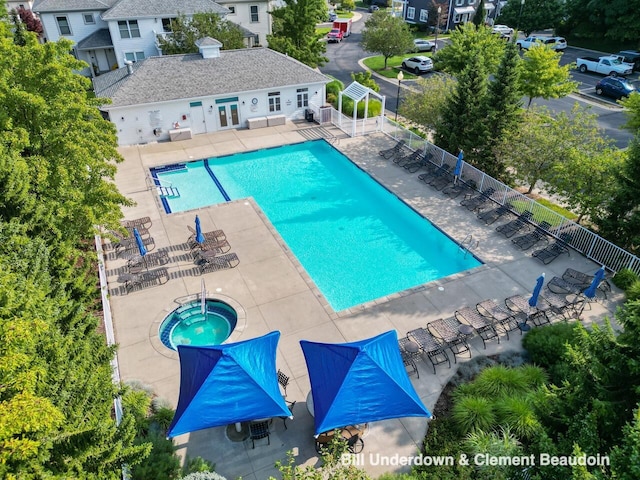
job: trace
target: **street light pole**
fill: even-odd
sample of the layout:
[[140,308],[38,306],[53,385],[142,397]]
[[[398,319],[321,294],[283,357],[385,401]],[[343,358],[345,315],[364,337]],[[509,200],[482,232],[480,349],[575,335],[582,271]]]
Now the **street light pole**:
[[400,101],[401,83],[402,79],[403,80],[404,76],[402,71],[399,71],[398,75],[397,76],[398,83],[397,102],[396,109],[395,120],[397,123],[398,117],[398,113]]
[[442,7],[438,5],[437,12],[437,21],[435,29],[435,33],[434,50],[434,54],[437,50],[437,44],[438,34],[440,22],[440,17],[442,9]]
[[517,40],[522,13],[525,2],[525,0],[521,0],[520,3],[521,6],[520,9],[517,24],[516,26],[514,38]]

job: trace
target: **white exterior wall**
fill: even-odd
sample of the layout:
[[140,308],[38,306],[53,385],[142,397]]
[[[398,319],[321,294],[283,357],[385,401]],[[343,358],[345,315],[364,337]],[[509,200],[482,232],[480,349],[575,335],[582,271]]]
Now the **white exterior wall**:
[[[254,1],[240,0],[234,1],[218,2],[221,5],[228,8],[234,6],[236,13],[227,15],[226,19],[251,31],[259,36],[259,41],[262,46],[267,46],[266,35],[271,33],[271,17],[268,12],[268,2],[264,1]],[[255,23],[251,21],[251,6],[257,6],[258,10],[259,22]]]
[[[309,98],[309,103],[323,104],[325,96],[325,84],[311,84],[307,85],[239,94],[229,94],[213,97],[186,99],[152,105],[144,105],[109,109],[110,120],[116,126],[119,146],[147,143],[169,139],[169,130],[173,129],[176,122],[179,123],[179,128],[192,128],[190,102],[201,101],[205,119],[206,133],[222,130],[219,125],[216,99],[238,96],[239,126],[233,128],[247,128],[247,119],[275,115],[285,115],[288,120],[303,119],[306,108],[297,108],[297,88],[308,88]],[[272,91],[280,91],[281,97],[281,112],[269,112],[268,101],[268,93]],[[160,129],[159,135],[153,134],[156,128]],[[251,103],[253,98],[258,99],[256,104]]]
[[19,7],[22,7],[27,10],[31,10],[32,9],[33,1],[31,0],[6,0],[7,10],[10,12],[15,9],[17,11]]
[[[84,12],[76,12],[44,13],[39,16],[42,23],[45,37],[49,41],[55,42],[61,38],[65,38],[71,40],[76,44],[91,34],[103,28],[107,28],[107,24],[101,19],[99,11],[88,11]],[[71,35],[60,35],[56,18],[59,16],[64,16],[68,19],[71,31]],[[93,14],[95,24],[85,24],[83,14]]]
[[108,21],[108,25],[114,47],[115,56],[118,63],[118,67],[121,68],[125,66],[125,53],[143,51],[146,58],[160,55],[156,45],[156,37],[153,31],[162,32],[162,23],[161,19],[145,18],[143,19],[137,19],[140,32],[140,37],[123,39],[121,38],[117,20]]

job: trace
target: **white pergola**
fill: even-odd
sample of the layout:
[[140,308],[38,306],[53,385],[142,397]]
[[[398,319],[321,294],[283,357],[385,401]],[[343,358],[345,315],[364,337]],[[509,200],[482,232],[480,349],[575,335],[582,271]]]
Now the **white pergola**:
[[[382,125],[382,117],[384,116],[385,108],[385,103],[386,97],[365,86],[354,81],[344,90],[339,93],[338,112],[342,112],[342,100],[343,96],[346,96],[354,101],[354,105],[351,136],[354,137],[357,132],[357,124],[358,120],[357,115],[357,106],[359,102],[364,100],[365,102],[364,118],[362,120],[363,134],[365,128],[367,117],[368,119],[368,108],[370,95],[373,95],[381,101],[382,105],[379,125]],[[340,117],[340,121],[342,121],[342,114]]]

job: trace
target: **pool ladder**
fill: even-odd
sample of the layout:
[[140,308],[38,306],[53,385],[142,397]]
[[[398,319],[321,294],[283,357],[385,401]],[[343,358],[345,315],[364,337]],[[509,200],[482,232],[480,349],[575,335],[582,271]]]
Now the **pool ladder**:
[[477,248],[479,244],[479,241],[475,241],[475,246],[472,244],[474,244],[474,240],[472,234],[468,234],[465,238],[459,245],[458,251],[461,252],[460,251],[464,252],[464,258],[466,258],[468,254],[469,254],[472,247]]

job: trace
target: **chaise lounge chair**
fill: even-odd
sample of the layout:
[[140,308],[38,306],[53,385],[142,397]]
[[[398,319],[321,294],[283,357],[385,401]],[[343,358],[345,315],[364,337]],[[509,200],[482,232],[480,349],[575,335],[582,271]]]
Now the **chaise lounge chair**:
[[526,234],[517,237],[512,239],[512,241],[516,246],[522,250],[527,250],[542,241],[548,242],[549,229],[551,226],[548,222],[544,221],[537,225],[533,231]]
[[[203,232],[203,236],[206,241],[222,241],[226,240],[226,235],[223,230],[215,230],[213,231]],[[187,226],[190,233],[190,235],[187,240],[188,245],[191,250],[197,246],[196,236],[197,234],[195,229],[191,226]]]
[[454,362],[457,363],[456,355],[466,353],[471,357],[470,347],[467,340],[470,332],[466,333],[460,330],[461,324],[454,316],[449,318],[436,320],[427,324],[427,328],[429,332],[444,343],[451,351],[454,357]]
[[236,253],[229,253],[221,255],[218,255],[211,251],[207,251],[203,252],[198,252],[198,253],[195,259],[195,263],[199,268],[201,274],[220,270],[234,268],[240,263],[240,261]]
[[487,210],[478,212],[477,217],[480,220],[484,221],[486,225],[490,225],[494,223],[499,219],[506,215],[512,214],[513,212],[511,204],[504,204],[506,205],[501,205],[491,210]]
[[544,263],[545,265],[550,263],[560,255],[565,253],[570,256],[570,251],[567,242],[570,242],[571,236],[565,233],[566,234],[561,234],[559,239],[542,249],[533,252],[532,256]]
[[478,333],[483,342],[483,345],[486,350],[486,341],[496,338],[500,344],[500,338],[492,322],[488,319],[480,315],[477,310],[469,307],[465,307],[454,312],[454,314],[456,319],[461,323],[469,326]]
[[[591,275],[580,272],[568,267],[561,277],[554,276],[548,283],[547,288],[551,291],[560,294],[577,294],[581,293],[591,285],[594,275]],[[606,300],[607,297],[607,292],[611,292],[611,286],[607,279],[603,279],[596,290],[601,293]]]
[[402,150],[406,143],[406,141],[404,140],[399,140],[393,147],[388,149],[379,151],[379,155],[388,160],[394,157],[399,154]]
[[417,344],[421,353],[424,353],[432,364],[435,375],[436,371],[435,366],[447,361],[451,369],[450,360],[445,350],[446,346],[444,345],[437,339],[425,328],[418,328],[407,332],[407,338]]
[[[113,248],[117,256],[127,252],[131,252],[138,249],[135,237],[132,235],[125,237],[117,232],[112,230],[110,233],[118,240],[113,244]],[[140,235],[144,246],[149,250],[155,248],[155,240],[150,236],[146,230],[142,230],[146,233]]]
[[531,211],[526,211],[521,214],[515,219],[505,224],[498,226],[496,229],[497,232],[503,234],[507,239],[526,228],[527,230],[530,224],[529,221],[533,215]]
[[422,153],[417,150],[416,151],[408,152],[404,154],[396,156],[392,161],[396,165],[403,167],[406,165],[419,161],[420,158],[422,158]]
[[524,322],[526,318],[524,314],[511,311],[493,299],[487,299],[477,304],[476,309],[480,315],[491,320],[494,325],[499,325],[506,335],[509,341],[509,332],[510,332],[518,328],[520,324]]
[[452,198],[457,198],[461,194],[471,190],[475,189],[475,183],[472,179],[468,182],[463,181],[459,178],[457,182],[446,187],[442,191],[444,194],[449,196]]
[[450,184],[451,180],[452,182],[451,166],[446,164],[439,168],[435,173],[434,177],[427,183],[437,190],[441,190]]
[[412,162],[404,165],[404,168],[408,170],[409,173],[414,173],[423,168],[427,168],[432,165],[431,159],[433,158],[433,154],[429,151],[427,154],[422,156],[418,161]]
[[148,230],[152,226],[152,222],[149,216],[145,216],[147,217],[142,217],[137,219],[129,220],[122,220],[121,225],[126,228],[132,230],[135,228]]
[[155,270],[144,271],[137,273],[129,273],[123,274],[118,277],[118,281],[124,284],[125,289],[127,293],[132,290],[138,287],[143,287],[167,283],[166,282],[170,279],[169,274],[167,269],[163,267]]
[[464,199],[459,203],[470,211],[476,211],[482,208],[486,204],[490,202],[492,196],[495,192],[495,189],[493,187],[489,187],[477,195],[472,197]]
[[167,250],[161,249],[159,251],[147,254],[144,256],[137,255],[128,260],[127,265],[129,272],[133,274],[142,272],[146,268],[165,265],[170,261],[169,255]]

